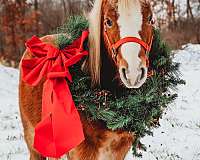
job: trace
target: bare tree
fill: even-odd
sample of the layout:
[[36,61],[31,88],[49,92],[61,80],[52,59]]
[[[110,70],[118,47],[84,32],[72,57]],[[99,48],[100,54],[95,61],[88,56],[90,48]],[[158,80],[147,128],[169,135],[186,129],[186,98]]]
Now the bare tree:
[[190,0],[187,0],[187,12],[186,10],[188,19],[191,17],[194,22],[194,17],[192,11],[191,5],[190,4]]
[[64,16],[68,15],[67,14],[67,11],[66,4],[65,0],[61,0],[63,8]]
[[35,33],[38,34],[39,32],[39,17],[38,4],[38,0],[34,0],[34,4],[35,18],[35,22],[36,20],[35,25]]

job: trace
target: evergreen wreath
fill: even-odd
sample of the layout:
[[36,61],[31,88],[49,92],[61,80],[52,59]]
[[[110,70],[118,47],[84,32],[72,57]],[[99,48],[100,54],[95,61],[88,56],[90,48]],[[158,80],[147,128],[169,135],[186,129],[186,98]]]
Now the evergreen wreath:
[[[137,138],[133,146],[133,155],[140,156],[142,155],[137,153],[137,147],[145,149],[144,145],[140,143],[140,138],[147,134],[152,135],[151,128],[159,126],[158,120],[162,115],[164,108],[168,107],[168,105],[174,101],[177,96],[172,90],[176,90],[177,85],[186,83],[180,77],[179,68],[179,64],[172,61],[172,56],[169,47],[161,39],[159,30],[154,29],[154,38],[151,51],[149,54],[150,65],[150,69],[155,71],[153,76],[147,79],[146,83],[139,89],[125,89],[120,90],[120,96],[100,88],[93,89],[90,84],[91,80],[89,75],[81,71],[81,64],[75,65],[70,69],[73,76],[73,82],[70,86],[70,89],[73,96],[73,99],[80,112],[81,112],[87,116],[88,120],[98,121],[97,120],[103,121],[106,125],[108,129],[115,130],[123,130],[133,132],[135,133]],[[82,16],[71,16],[64,25],[58,28],[56,32],[60,34],[57,39],[57,44],[61,49],[70,44],[81,35],[82,31],[88,28],[88,21]]]

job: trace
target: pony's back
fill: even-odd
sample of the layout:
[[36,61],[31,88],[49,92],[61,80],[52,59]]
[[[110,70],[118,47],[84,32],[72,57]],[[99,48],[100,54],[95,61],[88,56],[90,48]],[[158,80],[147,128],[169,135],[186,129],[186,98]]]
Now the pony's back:
[[[34,129],[37,123],[40,122],[41,118],[42,106],[42,98],[43,82],[45,81],[41,81],[38,86],[33,87],[24,82],[21,77],[21,73],[20,72],[19,91],[19,104],[22,122],[24,130],[24,135],[28,148],[30,152],[30,159],[33,160],[37,160],[46,159],[44,158],[43,158],[35,151],[33,147],[34,133]],[[57,35],[49,35],[42,37],[41,40],[46,43],[52,44],[52,45],[56,46],[56,43],[55,43]],[[27,58],[25,59],[29,59],[33,58],[33,57],[28,50],[26,50],[23,55],[22,59]],[[20,66],[20,71],[21,69],[21,64]]]

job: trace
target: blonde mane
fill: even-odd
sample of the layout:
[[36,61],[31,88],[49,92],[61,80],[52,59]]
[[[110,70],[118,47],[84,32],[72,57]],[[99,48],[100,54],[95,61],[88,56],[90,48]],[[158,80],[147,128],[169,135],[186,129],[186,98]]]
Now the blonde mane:
[[89,53],[88,66],[90,73],[92,81],[92,85],[96,85],[100,84],[100,78],[101,60],[100,50],[101,32],[101,9],[103,0],[96,0],[94,4],[93,8],[90,13],[88,18],[89,22],[89,33],[90,31],[89,38]]

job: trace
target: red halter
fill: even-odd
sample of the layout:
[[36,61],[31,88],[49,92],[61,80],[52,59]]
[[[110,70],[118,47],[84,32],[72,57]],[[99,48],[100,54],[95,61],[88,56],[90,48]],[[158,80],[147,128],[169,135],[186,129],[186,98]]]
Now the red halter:
[[[108,36],[106,28],[105,27],[104,34],[104,35],[112,52],[112,56],[116,61],[116,59],[118,52],[119,51],[117,51],[119,47],[120,47],[124,44],[130,42],[136,43],[142,46],[145,50],[145,54],[143,58],[146,60],[146,66],[149,67],[149,62],[148,53],[150,52],[152,45],[153,40],[153,36],[152,36],[149,44],[148,44],[142,40],[136,37],[127,37],[123,38],[116,42],[117,43],[112,44]],[[148,77],[152,76],[153,75],[153,71],[149,71],[148,73]]]

